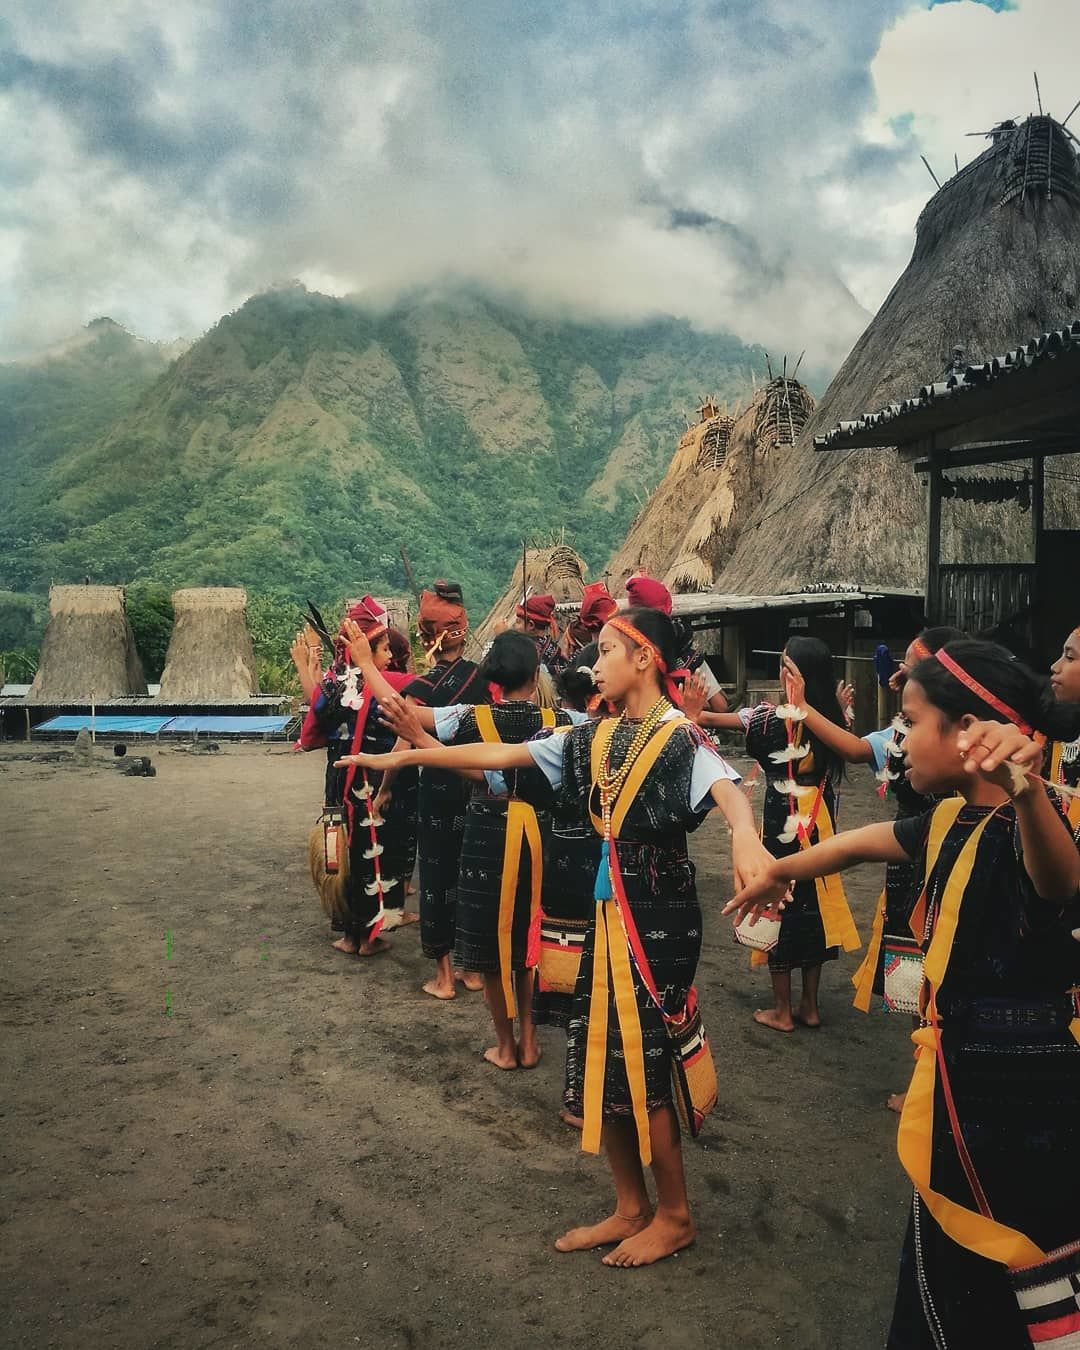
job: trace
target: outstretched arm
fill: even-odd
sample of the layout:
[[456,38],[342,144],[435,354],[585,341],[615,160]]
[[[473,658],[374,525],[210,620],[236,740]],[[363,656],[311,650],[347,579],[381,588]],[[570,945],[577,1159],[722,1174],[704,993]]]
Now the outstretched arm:
[[908,855],[897,841],[891,824],[880,823],[841,833],[819,844],[782,859],[772,859],[759,877],[741,889],[724,908],[723,914],[737,913],[739,918],[776,908],[783,900],[791,884],[832,874],[862,862],[891,862],[908,861]]
[[805,701],[805,682],[796,664],[786,654],[782,659],[782,679],[786,701],[806,710],[806,726],[820,741],[846,761],[852,763],[872,762],[873,752],[870,743],[839,726]]
[[749,801],[734,781],[726,779],[715,782],[711,788],[712,799],[724,815],[732,831],[732,863],[735,885],[741,889],[764,875],[773,860],[760,840]]
[[706,708],[699,714],[698,721],[701,726],[728,730],[743,731],[744,727],[742,721],[737,712],[715,712]]
[[481,771],[530,767],[535,763],[526,743],[505,745],[484,743],[456,746],[443,746],[436,743],[430,746],[380,755],[361,754],[346,756],[336,762],[336,767],[344,767],[354,763],[361,767],[373,769],[398,769],[412,765],[456,771],[473,769]]

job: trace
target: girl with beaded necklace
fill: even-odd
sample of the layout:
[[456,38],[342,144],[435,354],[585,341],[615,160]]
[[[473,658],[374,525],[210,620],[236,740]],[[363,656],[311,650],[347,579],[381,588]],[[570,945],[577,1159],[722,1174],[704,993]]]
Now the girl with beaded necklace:
[[[648,1265],[688,1246],[696,1237],[687,1197],[672,1079],[673,1053],[667,1024],[688,1012],[701,943],[702,920],[685,835],[717,804],[732,827],[733,870],[738,885],[756,876],[771,862],[757,837],[750,805],[737,787],[739,776],[669,701],[667,673],[678,660],[677,634],[670,618],[654,610],[634,609],[612,618],[601,631],[595,672],[599,694],[623,710],[619,717],[589,722],[523,745],[482,745],[423,750],[358,761],[378,768],[409,762],[483,770],[537,767],[556,794],[558,810],[592,824],[602,838],[594,920],[587,933],[568,1031],[565,1107],[584,1117],[583,1148],[595,1152],[604,1144],[616,1191],[613,1213],[598,1223],[569,1230],[554,1244],[561,1253],[613,1246],[603,1261],[613,1267]],[[644,1168],[651,1165],[657,1193],[655,1209],[646,1188]]]

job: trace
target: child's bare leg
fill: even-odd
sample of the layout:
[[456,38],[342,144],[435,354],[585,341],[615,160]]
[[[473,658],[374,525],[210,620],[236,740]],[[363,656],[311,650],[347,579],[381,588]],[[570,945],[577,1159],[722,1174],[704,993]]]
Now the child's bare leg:
[[517,1049],[514,1040],[513,1023],[508,1015],[502,987],[501,975],[497,973],[484,974],[485,998],[496,1034],[496,1044],[484,1051],[484,1059],[499,1068],[505,1070],[517,1069],[518,1065]]
[[572,1229],[555,1241],[555,1248],[562,1252],[586,1250],[613,1243],[619,1243],[644,1229],[653,1216],[639,1155],[636,1129],[633,1120],[606,1121],[603,1128],[603,1139],[616,1190],[616,1203],[614,1213],[597,1224]]
[[617,1248],[602,1259],[605,1265],[628,1267],[652,1264],[687,1247],[694,1241],[696,1233],[689,1210],[682,1156],[679,1122],[673,1106],[667,1105],[651,1113],[649,1118],[652,1153],[652,1168],[657,1190],[657,1207],[651,1222],[639,1232],[623,1240]]
[[818,1003],[818,995],[822,970],[822,964],[802,968],[802,995],[796,1019],[802,1024],[811,1028],[820,1027],[821,1021]]
[[770,971],[774,997],[774,1007],[770,1009],[758,1010],[753,1014],[754,1020],[760,1024],[782,1032],[791,1032],[795,1029],[791,1005],[791,972]]
[[332,944],[333,948],[348,954],[356,954],[359,948],[359,944],[355,937],[345,933],[334,942]]
[[422,986],[423,992],[441,1000],[448,1000],[454,998],[456,994],[450,956],[446,954],[437,959],[435,976]]
[[520,1067],[527,1069],[535,1068],[540,1061],[542,1052],[537,1039],[532,1014],[533,989],[535,974],[533,970],[526,970],[515,973],[515,987],[518,1011],[519,1037],[517,1048],[517,1056]]

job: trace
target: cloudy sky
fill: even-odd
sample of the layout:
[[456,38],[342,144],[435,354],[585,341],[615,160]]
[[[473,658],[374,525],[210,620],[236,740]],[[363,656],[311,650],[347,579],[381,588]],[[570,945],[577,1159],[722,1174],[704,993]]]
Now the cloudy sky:
[[410,288],[479,281],[540,307],[618,318],[670,312],[786,351],[807,345],[818,368],[837,363],[908,259],[915,217],[932,189],[920,152],[941,178],[984,148],[963,134],[1035,109],[1031,70],[1038,69],[1045,108],[1062,118],[1079,96],[1080,0],[439,0],[6,0],[0,20],[0,358],[41,347],[103,312],[154,339],[197,335],[254,291],[296,277],[315,289],[385,301]]

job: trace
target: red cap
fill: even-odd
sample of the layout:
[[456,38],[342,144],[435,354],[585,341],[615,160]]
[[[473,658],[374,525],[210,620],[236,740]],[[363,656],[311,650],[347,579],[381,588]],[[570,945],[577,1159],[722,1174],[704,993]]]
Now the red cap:
[[524,605],[518,603],[516,610],[517,616],[535,625],[548,624],[552,621],[554,615],[556,603],[554,595],[549,594],[529,595]]
[[643,573],[628,578],[626,582],[626,593],[631,606],[656,609],[670,616],[672,612],[672,595],[665,584]]
[[603,581],[587,584],[584,588],[578,622],[584,628],[592,632],[598,632],[611,616],[617,612],[617,604]]
[[349,607],[346,617],[354,621],[369,640],[377,634],[385,631],[388,627],[388,612],[373,596],[367,595]]

